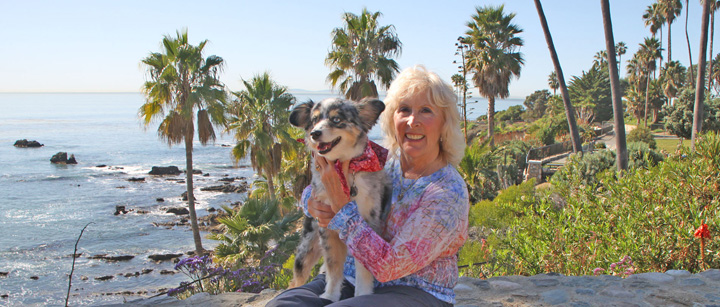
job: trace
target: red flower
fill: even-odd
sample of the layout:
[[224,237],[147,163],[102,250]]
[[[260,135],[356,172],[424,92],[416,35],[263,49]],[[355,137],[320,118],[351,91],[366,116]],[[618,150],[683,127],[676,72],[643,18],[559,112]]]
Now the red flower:
[[709,229],[708,225],[703,223],[699,228],[697,228],[694,234],[695,237],[700,238],[710,239],[711,238]]

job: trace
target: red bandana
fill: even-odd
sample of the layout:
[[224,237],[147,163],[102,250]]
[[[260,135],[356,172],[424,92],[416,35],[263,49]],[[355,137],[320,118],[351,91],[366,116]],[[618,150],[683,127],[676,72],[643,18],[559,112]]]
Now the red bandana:
[[[359,156],[351,159],[349,165],[349,169],[352,173],[361,172],[376,172],[382,170],[387,159],[388,150],[377,144],[368,140],[368,144],[365,148],[364,152]],[[351,192],[344,174],[341,163],[340,161],[336,161],[335,166],[336,171],[339,175],[343,190],[346,195],[350,196]]]

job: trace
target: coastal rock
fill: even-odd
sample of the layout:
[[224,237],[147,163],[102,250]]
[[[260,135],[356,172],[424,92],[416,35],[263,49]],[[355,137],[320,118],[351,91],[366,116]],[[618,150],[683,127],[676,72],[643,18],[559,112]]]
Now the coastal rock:
[[9,272],[0,272],[0,277],[7,277],[9,274]]
[[183,201],[188,201],[187,190],[185,193],[184,191],[181,195]]
[[162,275],[173,275],[177,273],[178,272],[166,270],[163,270],[159,273]]
[[77,162],[74,156],[74,154],[71,154],[69,158],[66,152],[59,152],[54,155],[50,158],[51,163],[60,164],[77,164]]
[[39,276],[31,276],[30,279],[33,280],[38,280],[39,278]]
[[108,166],[105,164],[99,164],[101,165],[97,165],[94,167],[99,168],[104,168]]
[[131,211],[133,211],[132,209],[128,210],[127,211],[126,206],[122,205],[116,205],[114,215],[116,215],[116,216],[121,214],[125,214]]
[[115,277],[111,275],[107,275],[107,276],[96,277],[95,280],[102,281],[106,281],[114,278]]
[[145,181],[145,177],[132,177],[128,179],[127,180],[127,181],[134,182],[143,182]]
[[202,191],[211,191],[215,192],[232,193],[242,193],[247,192],[247,191],[249,187],[247,183],[242,183],[244,184],[237,185],[227,184],[214,186],[206,187],[199,189]]
[[143,275],[151,273],[154,270],[152,269],[143,269],[141,273]]
[[21,140],[17,140],[14,144],[15,147],[22,148],[36,148],[44,146],[44,144],[41,144],[35,140],[29,141],[27,139],[23,139]]
[[153,175],[177,175],[182,173],[177,166],[166,166],[168,167],[153,166],[151,170],[148,174]]
[[187,208],[171,208],[167,210],[166,213],[171,213],[177,215],[185,215],[189,214],[189,212]]
[[179,254],[156,254],[148,256],[148,258],[154,261],[166,261],[174,259],[182,256],[183,254],[181,253]]
[[163,202],[166,201],[162,198],[156,198],[156,201],[159,202]]
[[136,256],[130,255],[129,255],[110,256],[106,254],[97,254],[99,255],[94,255],[88,258],[92,259],[96,259],[105,260],[111,262],[124,261],[128,261],[134,258]]
[[4,295],[0,295],[0,298],[6,299],[10,297],[9,296],[8,294],[2,294]]

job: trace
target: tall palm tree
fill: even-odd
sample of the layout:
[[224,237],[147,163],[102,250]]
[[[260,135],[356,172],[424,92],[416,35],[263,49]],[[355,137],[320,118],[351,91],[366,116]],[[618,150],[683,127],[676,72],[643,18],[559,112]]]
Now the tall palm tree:
[[704,99],[705,81],[706,57],[708,38],[709,17],[711,9],[711,5],[710,1],[705,1],[703,4],[702,18],[701,33],[700,50],[698,64],[698,74],[696,86],[693,127],[691,137],[691,147],[694,152],[695,149],[695,145],[698,134],[702,131],[703,107]]
[[369,12],[365,7],[359,16],[351,13],[344,13],[343,18],[344,24],[342,28],[335,28],[332,32],[332,47],[325,60],[325,64],[332,68],[332,72],[326,77],[333,87],[337,87],[344,93],[346,98],[353,100],[358,100],[364,97],[378,97],[376,81],[384,88],[388,87],[399,69],[397,62],[392,58],[400,55],[402,45],[395,32],[394,25],[380,26],[378,22],[381,12]]
[[625,127],[622,100],[619,82],[618,66],[614,62],[616,53],[609,4],[609,0],[602,0],[601,4],[604,27],[606,46],[608,54],[608,66],[613,105],[614,125],[616,140],[616,163],[619,171],[623,171],[627,169],[628,159],[628,155],[626,146]]
[[627,50],[627,47],[625,42],[621,41],[615,45],[616,53],[618,57],[618,70],[622,69],[621,68],[622,63],[621,59],[622,55],[626,54]]
[[[708,54],[709,58],[708,76],[713,76],[713,69],[714,65],[713,58],[714,24],[714,19],[715,13],[720,7],[720,0],[710,0],[711,4],[710,11],[711,9],[710,22],[709,47],[709,52]],[[711,77],[709,77],[709,84],[708,88],[712,90],[714,79]],[[707,0],[701,0],[701,3],[705,4],[703,2]]]
[[649,87],[650,81],[652,77],[652,73],[658,68],[656,63],[658,59],[662,59],[662,49],[659,41],[655,38],[645,38],[644,44],[640,44],[640,49],[638,53],[641,54],[641,59],[643,62],[644,71],[646,75],[647,80],[646,89],[646,96],[645,111],[644,118],[645,126],[647,126],[647,118],[649,99]]
[[484,7],[476,7],[476,14],[471,16],[472,20],[466,24],[469,29],[466,32],[473,47],[469,52],[467,67],[473,74],[472,79],[480,94],[488,99],[488,135],[490,147],[493,147],[495,98],[506,98],[510,95],[508,88],[512,77],[519,77],[524,61],[519,49],[524,44],[522,39],[518,36],[523,30],[511,22],[516,14],[512,13],[506,15],[504,11],[504,5],[497,7],[488,6]]
[[547,22],[540,0],[534,0],[535,4],[548,47],[555,70],[561,92],[563,104],[565,111],[574,152],[578,152],[582,151],[582,144],[579,133],[573,107],[570,101],[570,95],[567,88],[562,70]]
[[660,5],[660,10],[661,14],[665,16],[665,22],[668,27],[667,35],[668,39],[667,50],[668,56],[667,60],[672,62],[671,51],[671,37],[672,39],[671,30],[671,25],[674,21],[676,17],[680,15],[682,11],[682,4],[680,0],[657,0]]
[[229,113],[231,117],[228,129],[234,131],[237,143],[232,152],[234,160],[238,161],[249,155],[252,168],[265,178],[267,184],[269,196],[273,200],[276,196],[276,191],[274,177],[280,172],[283,152],[296,151],[295,140],[290,134],[292,128],[289,123],[289,110],[295,101],[294,96],[288,93],[286,88],[278,85],[271,79],[267,72],[254,77],[249,81],[242,80],[246,90],[231,93],[237,98],[231,104]]
[[556,92],[557,90],[560,86],[556,71],[552,71],[548,78],[548,83],[549,87],[553,90],[553,95],[556,95]]
[[689,63],[688,67],[690,74],[690,80],[687,81],[689,82],[693,82],[694,77],[693,76],[693,65],[692,58],[691,47],[689,39],[688,28],[689,6],[689,0],[686,0],[686,13],[685,30],[687,46],[689,58]]
[[660,40],[662,43],[662,28],[666,21],[666,17],[663,11],[663,7],[662,0],[657,0],[659,1],[648,6],[645,12],[642,17],[644,21],[645,26],[650,28],[650,31],[653,38],[657,37],[656,36],[657,32],[660,32]]
[[224,62],[222,58],[214,55],[205,58],[201,57],[207,40],[201,42],[195,47],[188,42],[187,30],[178,31],[176,37],[164,36],[162,42],[164,50],[160,53],[152,53],[141,61],[147,68],[149,80],[144,83],[143,91],[146,101],[138,111],[146,126],[154,119],[164,118],[158,127],[158,135],[170,145],[184,142],[186,155],[186,181],[189,211],[196,252],[199,256],[204,253],[198,228],[193,189],[193,162],[192,157],[194,133],[195,132],[194,119],[197,118],[197,130],[200,143],[204,145],[215,138],[214,125],[225,125],[225,95],[224,86],[218,78]]

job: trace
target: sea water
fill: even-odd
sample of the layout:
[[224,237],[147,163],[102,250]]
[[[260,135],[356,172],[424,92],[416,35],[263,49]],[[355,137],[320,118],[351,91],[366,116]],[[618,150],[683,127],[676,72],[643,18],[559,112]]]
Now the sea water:
[[[153,166],[176,166],[185,170],[185,144],[169,146],[157,136],[158,121],[145,126],[138,116],[138,109],[145,102],[141,93],[2,93],[0,97],[0,272],[8,272],[7,276],[0,276],[0,296],[0,305],[64,305],[76,242],[80,255],[76,260],[70,294],[70,305],[117,303],[142,297],[137,295],[117,295],[118,292],[148,291],[144,296],[154,295],[189,279],[181,274],[160,274],[163,270],[174,271],[174,264],[170,261],[157,263],[147,258],[151,254],[184,253],[195,249],[189,226],[161,226],[179,220],[177,216],[164,212],[169,208],[186,206],[180,195],[186,190],[184,174],[173,176],[153,176],[147,174]],[[199,216],[207,215],[210,208],[217,209],[245,199],[246,194],[203,192],[199,188],[222,184],[219,179],[227,177],[244,177],[248,184],[257,179],[247,160],[233,161],[231,151],[235,141],[233,135],[218,131],[218,140],[204,147],[195,140],[193,156],[194,168],[202,171],[203,175],[194,175],[197,211]],[[49,159],[58,152],[74,154],[78,165],[51,164]],[[333,97],[330,93],[300,92],[295,95],[300,102]],[[99,254],[136,256],[128,261],[112,262],[88,258]],[[19,139],[37,140],[45,146],[38,148],[17,148],[12,145]],[[496,109],[501,110],[520,102],[511,100],[500,100]],[[135,210],[126,214],[113,215],[118,205]],[[381,134],[377,127],[370,132],[371,139],[379,141]],[[205,249],[212,249],[217,243],[208,239],[202,239]],[[139,272],[152,268],[150,273],[129,277],[124,274]],[[129,182],[130,177],[145,177],[145,182]],[[113,276],[111,280],[101,281],[95,279],[104,276]],[[87,224],[86,229],[78,243],[78,235]]]

